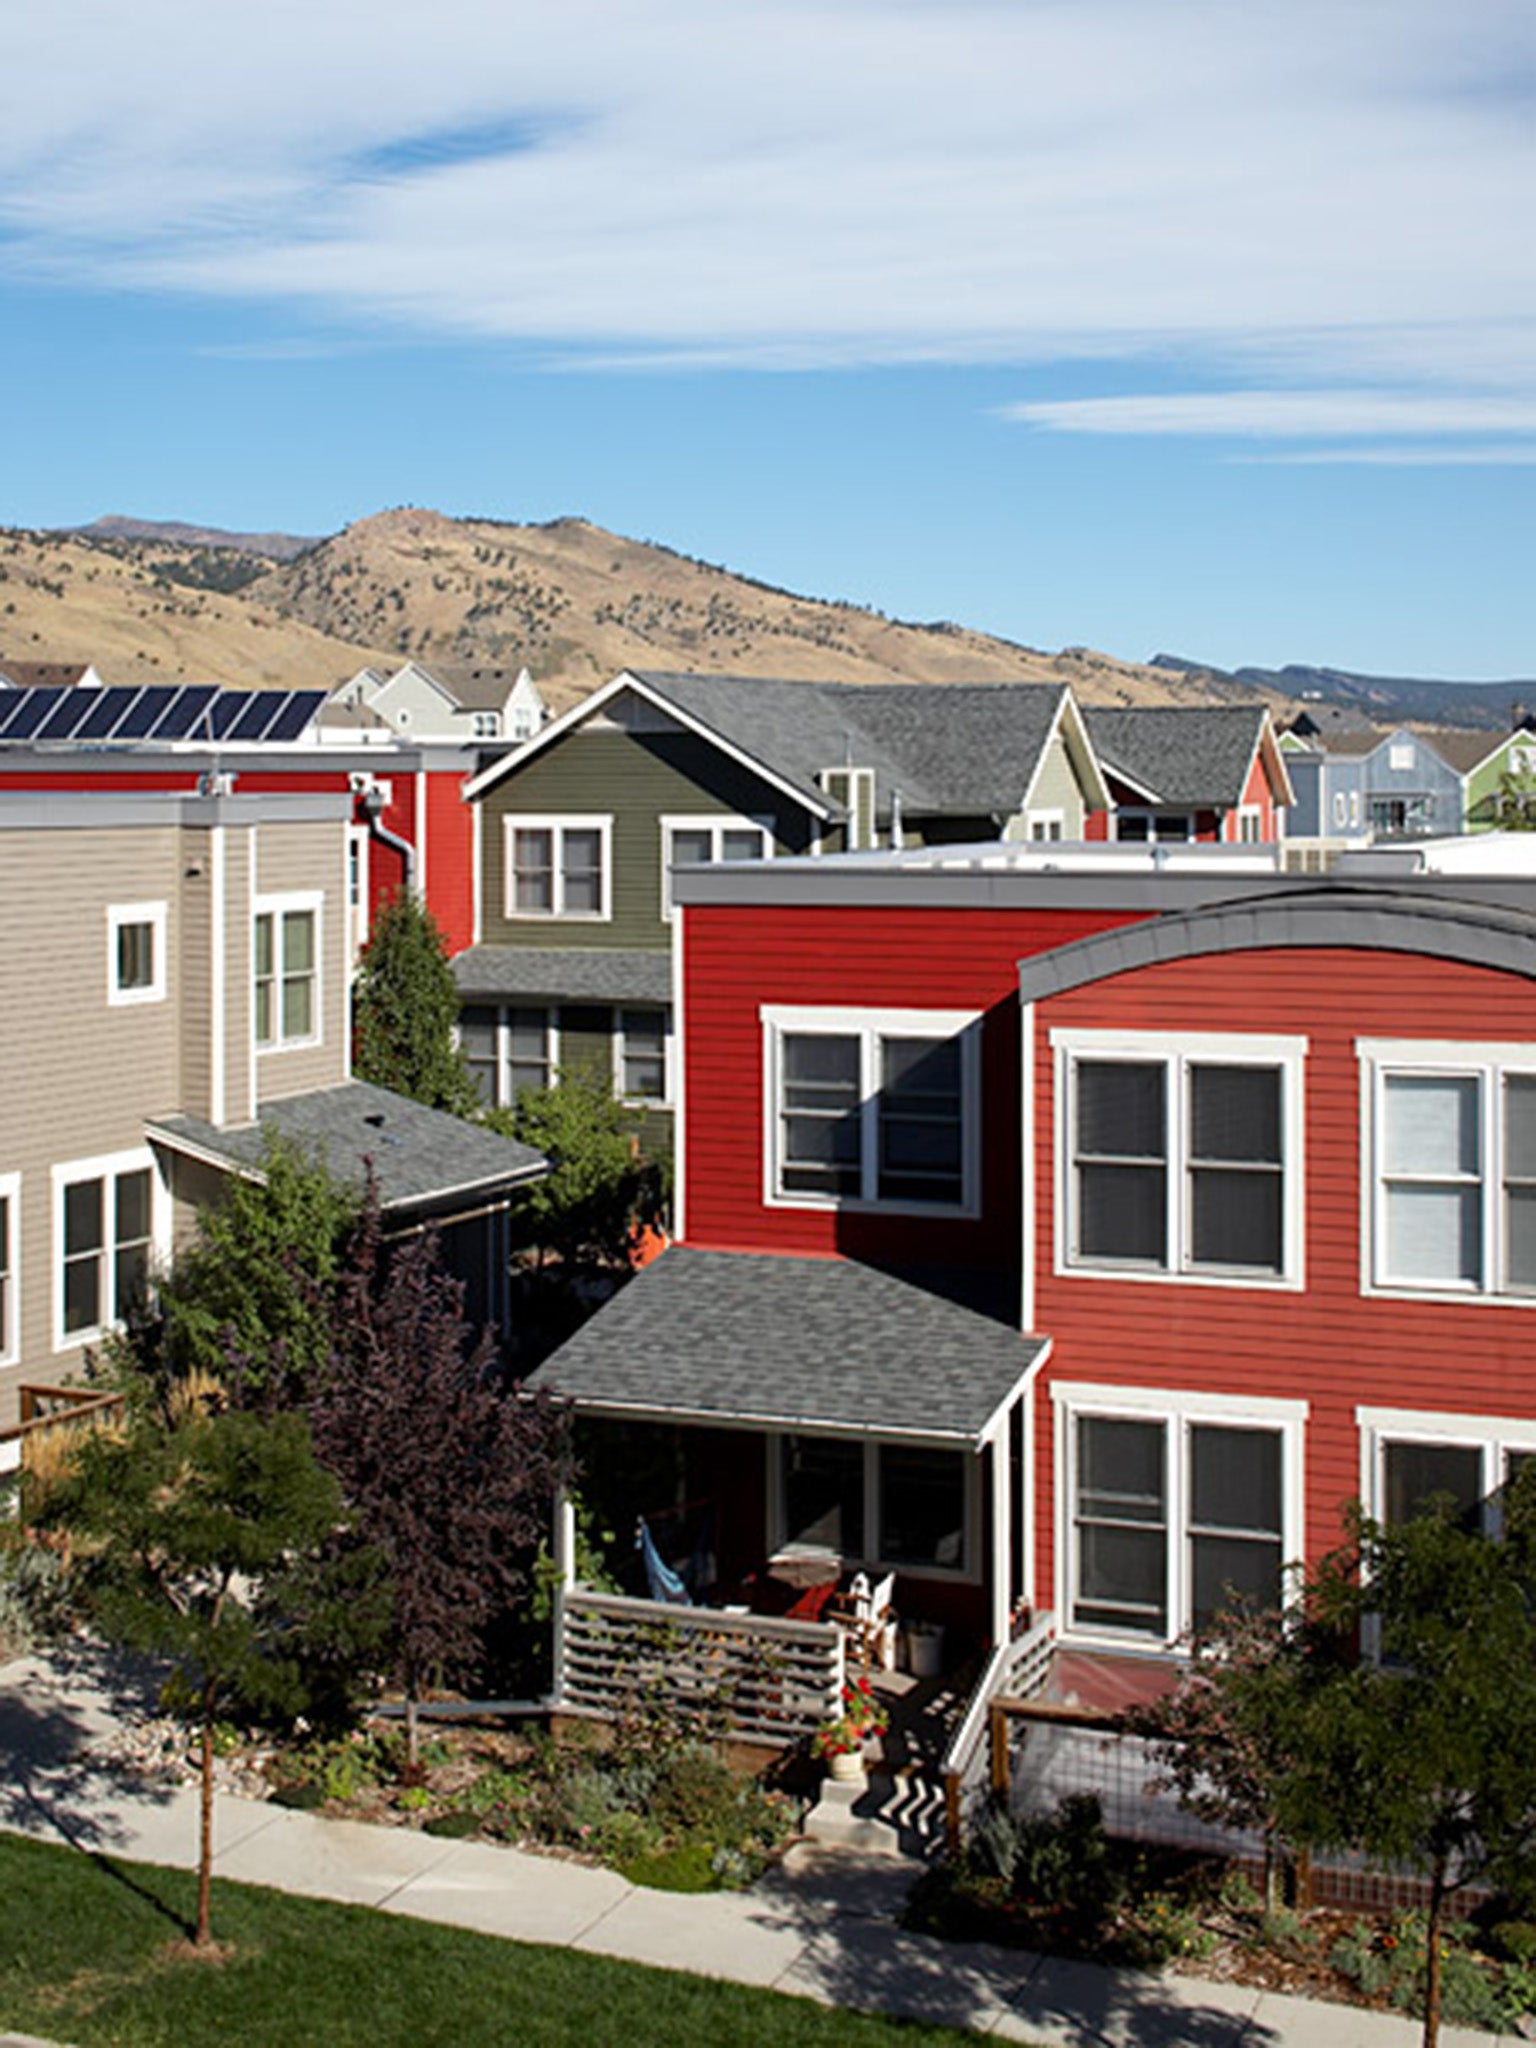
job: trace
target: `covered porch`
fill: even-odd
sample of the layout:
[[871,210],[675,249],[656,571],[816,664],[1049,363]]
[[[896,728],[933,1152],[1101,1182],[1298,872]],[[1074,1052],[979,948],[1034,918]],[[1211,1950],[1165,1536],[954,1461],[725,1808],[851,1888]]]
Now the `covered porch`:
[[1012,1634],[1024,1585],[1028,1534],[1028,1393],[1047,1346],[931,1286],[842,1260],[767,1257],[674,1247],[640,1275],[540,1369],[532,1381],[574,1401],[588,1498],[600,1502],[616,1535],[622,1594],[599,1593],[580,1582],[573,1503],[562,1504],[556,1538],[560,1573],[556,1700],[580,1711],[614,1711],[639,1674],[686,1710],[728,1669],[741,1698],[734,1724],[767,1740],[801,1735],[835,1710],[846,1669],[951,1669]]

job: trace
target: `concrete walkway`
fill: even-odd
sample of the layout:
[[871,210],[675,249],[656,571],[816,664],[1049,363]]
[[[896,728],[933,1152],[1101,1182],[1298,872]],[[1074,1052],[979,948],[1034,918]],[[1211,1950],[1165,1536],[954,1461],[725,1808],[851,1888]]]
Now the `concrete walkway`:
[[[744,1894],[679,1895],[636,1888],[612,1872],[482,1843],[446,1841],[404,1829],[338,1821],[220,1794],[214,1815],[217,1876],[480,1931],[765,1987],[839,2005],[965,2028],[1003,2040],[1072,2048],[1414,2048],[1417,2023],[1222,1984],[1120,1971],[979,1945],[956,1945],[904,1932],[893,1923],[915,1868],[899,1860],[800,1847],[773,1877]],[[196,1861],[197,1801],[192,1789],[148,1788],[104,1767],[88,1746],[110,1728],[134,1681],[104,1659],[77,1652],[67,1660],[24,1660],[0,1670],[0,1753],[12,1761],[0,1799],[0,1827],[123,1859],[186,1868]],[[1486,2048],[1492,2036],[1446,2028],[1445,2048]]]

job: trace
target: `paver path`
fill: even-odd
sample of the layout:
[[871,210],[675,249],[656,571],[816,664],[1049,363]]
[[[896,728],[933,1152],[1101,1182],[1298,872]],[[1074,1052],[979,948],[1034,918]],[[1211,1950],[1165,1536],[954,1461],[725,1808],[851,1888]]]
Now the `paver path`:
[[[612,1872],[487,1844],[441,1840],[410,1830],[337,1821],[220,1793],[215,1809],[215,1870],[222,1877],[483,1931],[768,1987],[835,2004],[974,2029],[999,2039],[1075,2048],[1414,2048],[1420,2029],[1407,2020],[1259,1992],[1251,1988],[1107,1969],[979,1945],[955,1945],[900,1930],[893,1917],[914,1874],[911,1864],[802,1848],[792,1852],[783,1870],[745,1894],[678,1895],[634,1887]],[[31,1658],[0,1669],[0,1752],[10,1761],[0,1799],[0,1827],[115,1857],[186,1868],[196,1860],[197,1802],[193,1789],[147,1788],[103,1767],[87,1745],[111,1728],[118,1686],[132,1683],[106,1661],[75,1658],[55,1664]],[[1444,2048],[1486,2048],[1492,2036],[1446,2028]]]

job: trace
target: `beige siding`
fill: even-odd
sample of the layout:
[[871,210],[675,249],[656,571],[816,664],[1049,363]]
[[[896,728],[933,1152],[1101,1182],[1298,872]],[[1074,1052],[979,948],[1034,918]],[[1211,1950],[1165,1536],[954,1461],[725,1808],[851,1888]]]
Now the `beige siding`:
[[1082,788],[1059,727],[1048,747],[1029,798],[1028,814],[1022,812],[1006,824],[1003,835],[1007,839],[1024,839],[1028,837],[1028,816],[1060,810],[1063,818],[1062,834],[1065,839],[1081,839],[1084,831],[1085,813]]
[[[263,899],[318,895],[319,925],[317,933],[319,1042],[256,1052],[258,1096],[266,1101],[334,1084],[347,1078],[346,1027],[348,980],[343,836],[334,824],[320,823],[278,827],[262,826],[255,835],[253,902],[258,908]],[[248,960],[253,933],[245,936]]]

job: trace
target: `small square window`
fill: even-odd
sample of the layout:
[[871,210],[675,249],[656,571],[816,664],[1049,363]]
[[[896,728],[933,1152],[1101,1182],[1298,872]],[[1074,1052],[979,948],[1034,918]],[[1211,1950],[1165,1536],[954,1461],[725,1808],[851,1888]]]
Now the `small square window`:
[[162,1001],[166,992],[166,950],[167,906],[162,902],[110,906],[108,913],[108,1003],[115,1008]]

